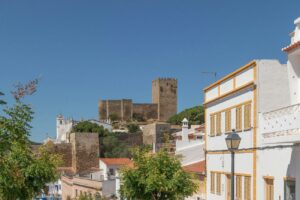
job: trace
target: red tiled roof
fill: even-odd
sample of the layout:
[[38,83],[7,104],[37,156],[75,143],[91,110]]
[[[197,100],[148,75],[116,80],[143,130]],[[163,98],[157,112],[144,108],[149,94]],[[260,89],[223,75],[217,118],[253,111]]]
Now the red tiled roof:
[[132,165],[133,163],[130,159],[126,158],[100,158],[100,160],[106,164],[111,165]]
[[297,42],[296,42],[282,49],[282,51],[283,51],[287,52],[296,48],[300,46],[300,41],[299,41]]
[[183,166],[183,169],[188,172],[203,173],[205,172],[206,163],[205,159],[204,161],[202,161],[195,163],[189,165]]

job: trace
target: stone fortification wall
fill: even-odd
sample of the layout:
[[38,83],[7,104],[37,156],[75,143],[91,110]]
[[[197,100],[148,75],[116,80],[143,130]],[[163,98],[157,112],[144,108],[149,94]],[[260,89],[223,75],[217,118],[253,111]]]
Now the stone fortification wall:
[[72,165],[73,169],[76,173],[80,171],[84,171],[89,169],[92,167],[98,167],[99,163],[98,158],[100,152],[99,151],[99,137],[98,133],[71,133],[70,136],[70,141],[72,145]]
[[161,121],[166,121],[172,116],[176,114],[177,114],[177,79],[169,78],[158,78],[160,79],[153,80],[152,83],[152,103],[158,104],[158,120]]
[[150,119],[157,119],[158,115],[158,106],[157,104],[145,103],[134,103],[133,106],[133,118],[137,119],[140,118],[144,119],[146,121]]
[[122,142],[127,144],[129,146],[139,146],[143,144],[143,135],[140,131],[139,133],[135,133],[121,134],[117,136],[119,141],[123,141]]
[[132,116],[132,100],[130,99],[122,99],[120,100],[100,100],[99,103],[99,112],[100,120],[104,120],[108,119],[110,115],[114,115],[120,120],[124,121],[131,120]]
[[158,144],[160,144],[164,142],[163,140],[165,132],[166,133],[170,133],[170,124],[161,122],[157,123],[153,123],[148,125],[145,125],[143,128],[143,143],[152,145],[153,143]]

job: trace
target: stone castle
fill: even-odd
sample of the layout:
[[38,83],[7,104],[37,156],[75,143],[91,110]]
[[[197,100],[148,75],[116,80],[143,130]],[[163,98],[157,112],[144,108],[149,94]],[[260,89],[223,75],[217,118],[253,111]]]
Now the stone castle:
[[173,115],[177,114],[177,79],[171,78],[159,78],[152,81],[152,103],[133,103],[132,99],[108,100],[99,100],[99,116],[100,120],[108,120],[113,114],[119,121],[129,121],[135,119],[148,121],[146,120],[166,121]]

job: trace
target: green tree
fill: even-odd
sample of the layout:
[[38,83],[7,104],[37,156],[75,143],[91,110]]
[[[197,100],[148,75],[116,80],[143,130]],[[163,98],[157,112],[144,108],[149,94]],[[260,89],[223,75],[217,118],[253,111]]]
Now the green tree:
[[114,134],[113,134],[103,138],[103,147],[102,152],[104,157],[109,158],[125,157],[129,157],[130,156],[129,147],[118,139]]
[[92,133],[99,133],[100,136],[103,136],[108,134],[109,132],[108,130],[103,128],[103,126],[99,126],[98,124],[87,121],[82,121],[78,123],[72,128],[73,133],[74,132],[79,132],[83,133],[81,132]]
[[131,133],[135,133],[139,131],[140,131],[140,129],[138,125],[134,123],[131,123],[127,125],[128,132]]
[[29,136],[29,132],[31,128],[30,124],[33,118],[33,112],[30,106],[21,102],[21,99],[26,95],[31,94],[36,90],[35,86],[38,81],[23,85],[18,85],[17,91],[12,93],[16,100],[15,104],[2,110],[3,115],[0,116],[0,199],[11,200],[21,199],[23,200],[32,199],[35,195],[40,194],[46,183],[56,181],[58,177],[56,170],[61,160],[59,156],[54,154],[50,154],[45,147],[41,147],[38,152],[34,153],[31,150]]
[[175,156],[170,155],[164,150],[159,151],[158,153],[153,155],[146,152],[146,151],[137,150],[133,153],[134,167],[132,168],[124,168],[122,171],[122,181],[123,183],[120,190],[122,197],[131,200],[178,200],[191,195],[197,190],[197,186],[193,180],[192,176],[184,171],[183,170],[179,161]]
[[197,106],[190,108],[186,109],[179,113],[175,115],[174,115],[168,119],[168,122],[172,124],[181,125],[183,119],[186,118],[189,120],[189,124],[192,125],[196,125],[204,123],[204,110],[203,106]]

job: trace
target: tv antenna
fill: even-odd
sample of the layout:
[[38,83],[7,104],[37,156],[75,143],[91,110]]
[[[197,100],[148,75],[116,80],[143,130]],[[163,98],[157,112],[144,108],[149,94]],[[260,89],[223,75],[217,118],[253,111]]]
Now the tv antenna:
[[207,72],[202,72],[202,74],[206,74],[213,75],[216,80],[217,78],[217,72],[209,72],[205,71]]

